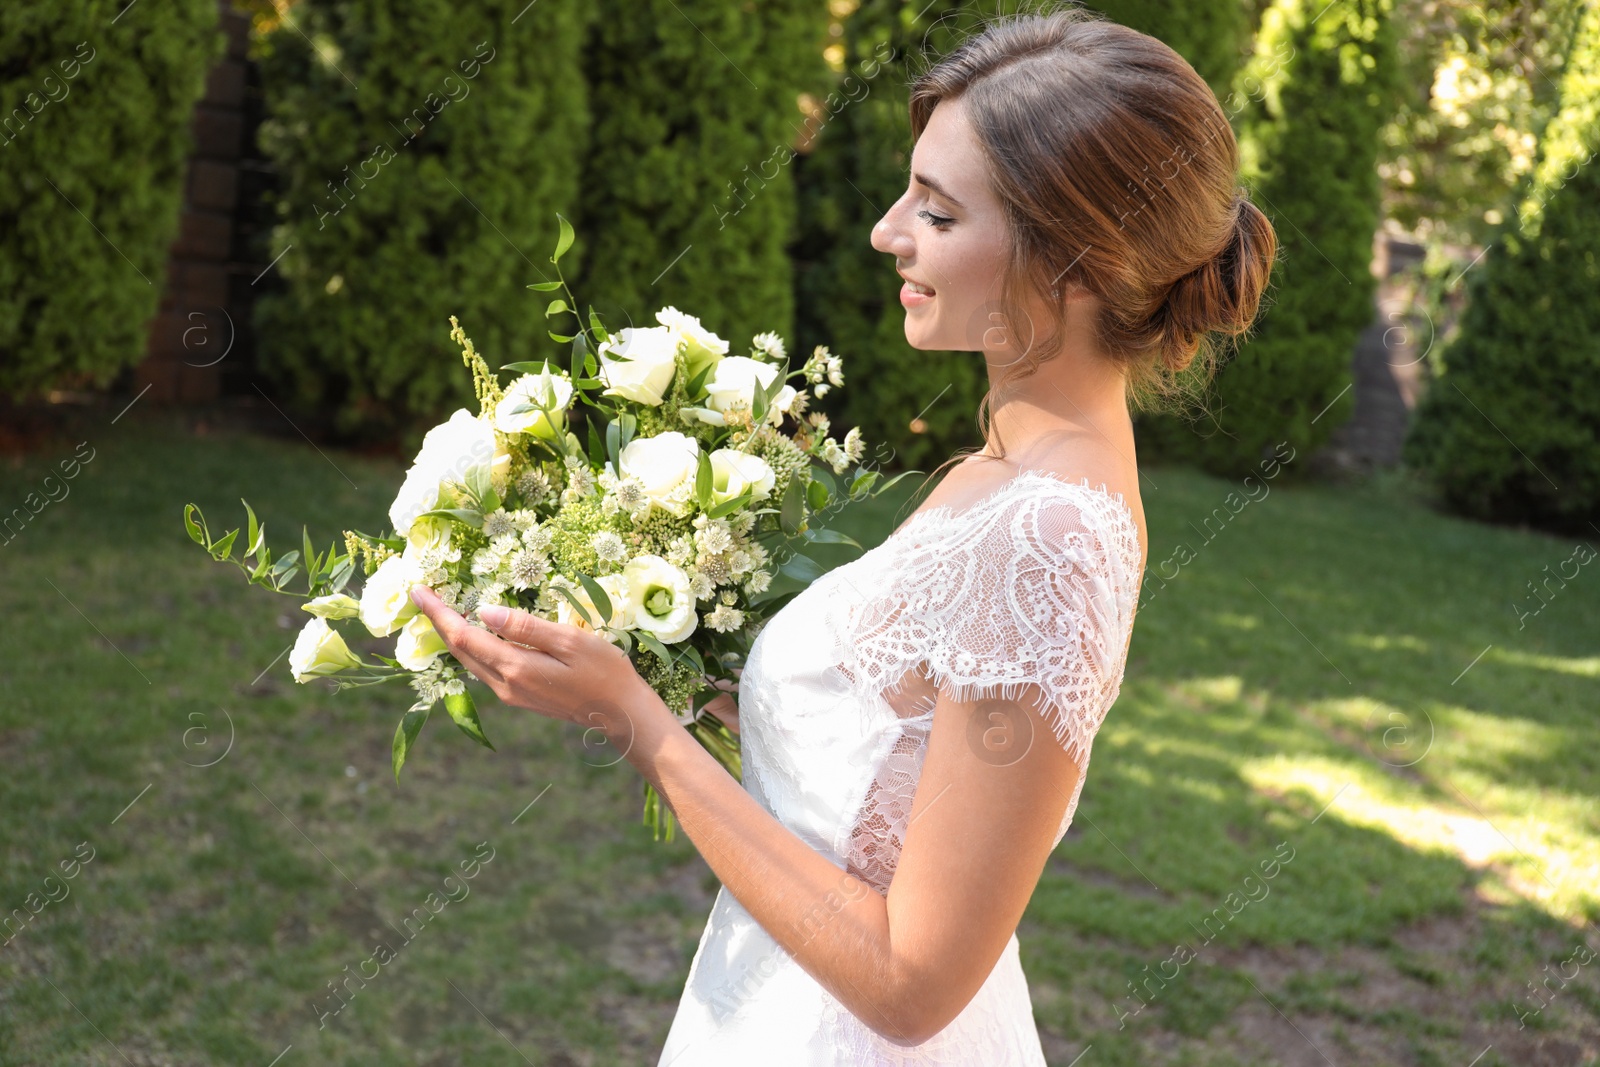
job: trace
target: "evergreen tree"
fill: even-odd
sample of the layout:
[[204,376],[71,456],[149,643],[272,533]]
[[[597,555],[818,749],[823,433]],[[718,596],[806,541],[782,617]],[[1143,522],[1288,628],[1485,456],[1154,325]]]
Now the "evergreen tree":
[[1442,375],[1432,382],[1419,406],[1407,444],[1407,459],[1427,472],[1451,507],[1478,518],[1537,524],[1587,534],[1600,519],[1600,211],[1600,177],[1592,160],[1600,149],[1600,8],[1587,5],[1561,80],[1561,109],[1544,131],[1537,164],[1516,212],[1481,262],[1469,270],[1469,303],[1453,342],[1441,353]]

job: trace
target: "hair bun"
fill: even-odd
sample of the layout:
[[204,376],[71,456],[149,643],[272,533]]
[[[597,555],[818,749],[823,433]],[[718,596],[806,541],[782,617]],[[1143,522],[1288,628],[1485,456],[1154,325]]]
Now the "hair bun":
[[1247,333],[1254,323],[1276,250],[1276,236],[1269,220],[1242,190],[1235,194],[1232,230],[1219,251],[1208,260],[1173,282],[1155,316],[1162,324],[1161,361],[1172,372],[1182,371],[1194,360],[1205,334],[1220,333],[1232,338]]

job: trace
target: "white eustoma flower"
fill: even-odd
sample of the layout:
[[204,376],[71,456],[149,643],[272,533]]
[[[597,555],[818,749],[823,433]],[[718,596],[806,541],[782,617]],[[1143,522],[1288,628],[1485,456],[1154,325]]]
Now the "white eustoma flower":
[[405,537],[418,516],[441,505],[441,494],[448,494],[450,484],[462,482],[472,468],[482,466],[494,474],[498,467],[503,478],[510,456],[499,446],[492,425],[464,409],[458,409],[449,420],[429,430],[396,498],[388,513],[397,535]]
[[[512,382],[494,411],[494,426],[503,433],[528,433],[552,440],[558,440],[565,430],[565,412],[574,395],[574,388],[567,375],[559,371],[552,372],[547,362],[544,370],[534,374],[525,374]],[[530,410],[519,412],[515,409],[525,405],[532,405]]]
[[301,605],[302,609],[317,617],[338,619],[355,617],[358,613],[360,603],[350,596],[341,592],[312,599]]
[[[603,575],[595,579],[610,601],[611,615],[603,620],[586,588],[579,583],[573,583],[569,588],[569,592],[599,625],[608,625],[621,629],[631,629],[635,625],[629,610],[628,588],[624,574]],[[557,621],[585,630],[594,631],[595,627],[589,624],[566,597],[557,592],[553,594],[557,603]],[[602,634],[613,643],[619,643],[619,639],[613,634]]]
[[[776,365],[740,356],[724,357],[718,362],[706,387],[708,394],[705,407],[684,407],[681,412],[713,425],[726,425],[725,413],[736,406],[752,411],[754,394],[758,382],[766,389],[781,372]],[[774,425],[778,424],[796,395],[796,389],[785,383],[771,402],[766,416]]]
[[659,555],[647,554],[636,557],[624,567],[623,576],[626,580],[629,609],[636,628],[649,630],[665,644],[682,641],[693,633],[697,625],[696,601],[688,574]]
[[698,317],[689,315],[669,306],[656,313],[657,321],[670,330],[675,338],[682,343],[686,359],[687,376],[691,379],[706,366],[719,360],[728,353],[729,343],[703,327]]
[[446,644],[426,615],[416,614],[402,628],[396,644],[395,659],[408,670],[420,672],[429,668],[447,648]]
[[635,439],[622,449],[618,458],[622,476],[636,478],[653,503],[680,517],[687,513],[697,473],[700,448],[698,440],[678,431],[666,431],[655,436]]
[[360,619],[374,636],[381,637],[391,634],[419,611],[410,596],[411,589],[421,583],[421,574],[415,561],[401,556],[387,557],[367,580],[362,592],[359,609]]
[[303,683],[312,678],[326,676],[349,668],[362,666],[361,662],[349,649],[341,635],[329,625],[326,619],[318,617],[308,621],[301,631],[290,654],[289,663],[296,683]]
[[598,346],[599,376],[606,384],[605,394],[616,395],[650,406],[657,406],[662,403],[676,368],[675,359],[680,343],[679,337],[665,326],[650,328],[624,328]]
[[723,448],[714,451],[709,455],[713,478],[713,505],[738,497],[748,488],[753,489],[752,501],[762,500],[771,495],[775,482],[775,472],[763,458],[734,449]]

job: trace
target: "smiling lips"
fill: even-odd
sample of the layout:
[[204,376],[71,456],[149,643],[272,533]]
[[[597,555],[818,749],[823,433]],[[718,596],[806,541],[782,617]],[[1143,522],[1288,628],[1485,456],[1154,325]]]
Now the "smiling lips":
[[932,288],[911,280],[902,274],[905,281],[900,292],[900,301],[908,310],[925,304],[934,298],[936,292]]

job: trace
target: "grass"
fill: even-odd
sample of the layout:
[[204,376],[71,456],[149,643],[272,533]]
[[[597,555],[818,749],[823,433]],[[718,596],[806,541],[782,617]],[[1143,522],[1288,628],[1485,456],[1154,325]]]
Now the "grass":
[[[137,408],[119,420],[94,409],[0,473],[0,506],[17,507],[85,440],[95,456],[0,553],[7,655],[0,715],[0,913],[28,916],[0,949],[0,1065],[130,1064],[598,1064],[655,1062],[717,884],[688,841],[651,842],[636,775],[573,730],[479,697],[498,755],[431,721],[396,788],[387,746],[406,694],[382,688],[339,694],[292,683],[281,659],[303,614],[208,560],[181,532],[181,505],[196,500],[215,527],[238,523],[246,496],[286,548],[304,522],[323,546],[343,527],[378,528],[402,468],[395,462],[230,430],[226,416],[183,418]],[[1572,542],[1436,516],[1400,476],[1348,488],[1272,482],[1269,495],[1216,519],[1234,485],[1183,470],[1152,469],[1144,486],[1152,560],[1121,697],[1100,733],[1078,817],[1050,863],[1018,934],[1050,1062],[1084,1064],[1594,1064],[1600,1061],[1600,960],[1567,963],[1600,916],[1600,572],[1587,565],[1531,617],[1529,586],[1572,555]],[[858,517],[862,537],[880,539],[898,518],[886,505]]]

